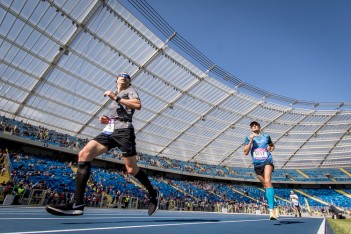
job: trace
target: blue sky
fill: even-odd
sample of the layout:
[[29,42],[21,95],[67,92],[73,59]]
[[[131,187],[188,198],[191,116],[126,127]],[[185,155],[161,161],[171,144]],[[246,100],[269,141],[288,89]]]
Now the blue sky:
[[189,0],[146,0],[163,18],[178,33],[220,67],[247,83],[276,94],[301,100],[321,102],[336,102],[351,101],[350,87],[351,83],[351,1],[346,0]]

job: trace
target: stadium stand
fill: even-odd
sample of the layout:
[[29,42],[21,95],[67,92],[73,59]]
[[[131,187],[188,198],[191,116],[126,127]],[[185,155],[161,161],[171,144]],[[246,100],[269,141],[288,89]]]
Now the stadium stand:
[[[243,168],[214,165],[209,165],[193,162],[192,163],[140,153],[138,165],[157,174],[150,176],[151,182],[160,189],[162,196],[161,209],[186,210],[220,211],[224,209],[228,212],[233,212],[266,213],[266,203],[263,189],[257,186],[255,176],[251,168]],[[25,185],[25,191],[18,202],[24,204],[34,204],[43,205],[54,202],[62,202],[71,198],[75,185],[74,179],[75,173],[75,158],[66,155],[71,161],[59,160],[59,158],[20,153],[13,150],[2,150],[2,158],[8,155],[10,159],[9,172],[11,178],[1,186],[3,203],[6,195],[15,194],[16,186]],[[100,207],[139,208],[146,208],[147,202],[147,195],[139,183],[132,177],[126,174],[121,165],[120,154],[116,148],[101,156],[103,160],[115,160],[115,166],[106,167],[101,164],[92,168],[92,173],[86,195],[86,205]],[[279,184],[276,188],[276,203],[281,209],[281,213],[287,214],[292,213],[289,200],[290,188],[283,188],[288,183],[293,183],[294,187],[299,186],[296,182],[312,182],[313,186],[317,183],[338,182],[349,181],[348,168],[317,169],[277,169],[274,173],[274,181]],[[73,137],[39,127],[29,125],[2,117],[2,128],[10,134],[2,135],[3,139],[10,135],[28,139],[34,142],[41,142],[64,149],[81,147],[86,140]],[[303,209],[307,213],[307,201],[317,215],[322,214],[321,210],[327,210],[326,205],[331,204],[346,211],[351,208],[351,190],[340,185],[340,189],[326,188],[299,188],[295,190],[299,195]],[[130,201],[127,206],[124,202],[126,197],[131,197]],[[79,144],[65,144],[69,138],[69,142],[79,142]],[[41,151],[37,147],[35,151]],[[168,172],[163,174],[162,170]]]

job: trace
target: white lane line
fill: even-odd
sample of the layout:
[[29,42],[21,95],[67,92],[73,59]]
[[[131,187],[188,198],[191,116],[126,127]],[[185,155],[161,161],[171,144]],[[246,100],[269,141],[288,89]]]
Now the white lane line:
[[326,224],[325,221],[327,219],[324,218],[322,223],[321,224],[317,233],[318,234],[325,234],[326,232],[325,228]]
[[[28,212],[24,213],[20,211],[18,212],[0,212],[0,216],[3,215],[10,215],[8,214],[15,215],[45,215],[45,216],[49,214],[46,212]],[[97,213],[93,214],[95,213],[84,214],[84,216],[108,216],[113,215],[111,216],[116,216],[121,215],[119,216],[123,217],[126,215],[122,213],[110,212],[112,213],[107,213],[101,214]],[[128,214],[133,216],[138,217],[146,216],[148,214]],[[179,217],[181,217],[180,215]]]
[[[55,216],[57,217],[47,218],[42,218],[38,217],[32,218],[25,217],[19,218],[21,217],[5,218],[0,218],[2,220],[68,220],[79,220],[102,219],[106,220],[107,218],[116,219],[196,219],[194,218],[199,219],[198,217],[192,216],[185,217],[177,216],[164,217],[160,216],[156,217],[155,216],[151,217],[147,216],[140,217],[132,216],[119,216],[99,217],[81,217],[75,216],[77,217],[67,216]],[[214,217],[205,217],[201,219],[207,219],[205,218],[212,219],[216,217]]]
[[20,232],[0,233],[3,234],[20,234],[41,233],[53,233],[74,232],[92,231],[103,230],[109,230],[124,229],[143,228],[156,227],[177,226],[194,225],[213,224],[234,223],[247,222],[251,222],[270,221],[267,219],[259,219],[255,220],[241,220],[227,221],[223,221],[213,222],[215,221],[203,222],[184,223],[172,224],[168,224],[148,225],[132,226],[112,227],[96,228],[76,229],[69,229],[57,230],[37,231],[24,232]]

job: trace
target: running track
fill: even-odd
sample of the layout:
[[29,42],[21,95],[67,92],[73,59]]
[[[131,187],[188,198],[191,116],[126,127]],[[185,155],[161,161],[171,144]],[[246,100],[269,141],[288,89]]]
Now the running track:
[[146,210],[134,210],[95,208],[86,208],[84,216],[53,216],[47,213],[44,207],[20,207],[0,206],[0,233],[121,233],[126,234],[130,233],[151,234],[194,234],[198,233],[205,234],[237,233],[254,234],[264,233],[275,234],[317,234],[333,233],[325,230],[325,222],[323,218],[312,218],[308,217],[296,218],[289,216],[283,216],[277,221],[270,221],[266,215],[231,214],[199,212],[173,211],[159,211],[153,216],[148,216]]

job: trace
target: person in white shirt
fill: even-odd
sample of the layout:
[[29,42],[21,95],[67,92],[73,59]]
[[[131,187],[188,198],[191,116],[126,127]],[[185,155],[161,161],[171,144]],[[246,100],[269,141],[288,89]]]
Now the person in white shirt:
[[290,195],[290,199],[292,206],[294,210],[294,214],[296,218],[297,217],[297,213],[298,213],[300,218],[301,216],[301,210],[299,202],[299,197],[295,194],[293,190],[291,190],[290,193],[291,193]]

